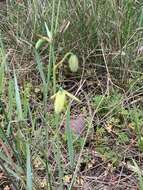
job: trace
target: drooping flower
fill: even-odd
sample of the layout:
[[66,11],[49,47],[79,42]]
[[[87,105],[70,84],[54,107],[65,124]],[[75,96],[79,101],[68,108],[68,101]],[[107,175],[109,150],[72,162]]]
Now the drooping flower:
[[74,54],[72,54],[69,59],[68,61],[69,63],[70,70],[73,72],[77,72],[78,68],[79,68],[79,64],[78,57]]
[[62,112],[63,111],[66,100],[66,95],[65,91],[60,89],[56,94],[55,99],[54,105],[55,113],[58,114]]
[[64,110],[66,102],[66,97],[68,96],[70,98],[79,102],[81,102],[80,100],[70,93],[65,90],[61,88],[60,88],[58,92],[51,97],[51,99],[55,98],[54,107],[55,113],[58,114],[62,112]]

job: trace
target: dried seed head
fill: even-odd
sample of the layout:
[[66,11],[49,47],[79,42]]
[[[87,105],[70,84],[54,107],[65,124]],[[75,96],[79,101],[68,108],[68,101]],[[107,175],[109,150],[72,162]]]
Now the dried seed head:
[[76,55],[72,54],[69,59],[68,61],[69,63],[70,70],[73,72],[77,72],[78,68],[79,68],[79,64],[78,57]]
[[56,93],[54,105],[55,113],[59,114],[60,113],[63,111],[65,103],[66,103],[66,95],[64,90],[60,90]]

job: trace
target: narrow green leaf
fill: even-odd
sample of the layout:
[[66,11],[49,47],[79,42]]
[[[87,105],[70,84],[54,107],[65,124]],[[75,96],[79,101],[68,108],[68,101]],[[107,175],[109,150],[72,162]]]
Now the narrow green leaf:
[[52,39],[52,35],[50,31],[46,22],[44,23],[45,25],[45,29],[46,27],[47,36],[50,38],[48,39]]
[[6,58],[3,45],[1,38],[0,41],[0,95],[1,95],[4,89],[4,84],[5,70]]
[[74,166],[74,151],[73,142],[73,138],[71,129],[70,124],[70,106],[68,106],[66,116],[66,134],[67,138],[68,150],[68,154],[70,162],[71,168],[75,167]]
[[44,85],[46,82],[44,71],[41,61],[40,57],[37,51],[35,49],[35,57],[38,68],[41,78],[43,82]]
[[[60,184],[59,189],[62,190],[63,188],[63,178],[64,174],[62,165],[61,154],[62,154],[60,148],[60,140],[59,135],[57,132],[56,138],[57,136],[56,140],[53,145],[53,149],[55,157],[55,159],[57,163],[58,172],[59,178],[59,182]],[[59,124],[60,116],[59,114],[55,114],[55,124],[57,131],[59,130]]]
[[19,90],[19,88],[16,75],[15,70],[14,72],[14,77],[15,91],[16,104],[17,108],[17,112],[19,120],[23,120],[22,106],[21,101]]
[[32,190],[33,185],[32,180],[32,172],[31,161],[30,148],[29,144],[28,143],[26,147],[27,151],[27,190]]
[[70,97],[70,98],[79,102],[80,104],[81,102],[81,101],[73,95],[70,93],[66,91],[65,90],[65,94]]

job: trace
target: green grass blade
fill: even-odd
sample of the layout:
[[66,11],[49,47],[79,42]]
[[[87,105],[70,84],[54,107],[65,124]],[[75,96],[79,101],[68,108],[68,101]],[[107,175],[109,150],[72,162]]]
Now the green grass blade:
[[27,167],[27,190],[32,190],[33,186],[32,177],[32,169],[31,162],[30,147],[28,143],[26,147],[27,151],[27,165],[26,163]]
[[47,35],[49,38],[50,39],[52,39],[52,35],[51,32],[48,27],[47,23],[45,21],[44,25],[45,23],[45,27]]
[[35,55],[35,57],[38,69],[38,70],[40,74],[40,76],[43,82],[44,85],[46,82],[44,71],[41,61],[40,57],[37,51],[35,49],[35,53],[34,51]]
[[141,13],[139,19],[139,27],[143,27],[143,5],[141,8]]
[[3,45],[1,38],[1,35],[0,37],[0,95],[2,95],[4,88],[4,84],[5,70],[6,58]]
[[[59,180],[60,185],[59,189],[62,190],[63,190],[63,171],[61,159],[61,155],[60,144],[59,134],[57,132],[57,138],[55,143],[54,141],[53,150],[55,155],[55,159],[57,163],[58,168]],[[56,114],[55,117],[55,123],[57,131],[59,130],[59,122],[60,116]]]
[[22,106],[21,101],[20,95],[19,88],[16,75],[15,70],[14,72],[14,78],[15,92],[16,103],[17,109],[18,118],[19,120],[23,120]]
[[57,33],[58,25],[59,21],[58,23],[59,19],[60,10],[61,0],[59,0],[58,3],[57,9],[57,13],[56,17],[55,26],[54,33],[56,34]]
[[67,138],[68,150],[68,154],[70,162],[71,168],[75,167],[74,166],[74,153],[73,140],[72,131],[70,125],[70,109],[69,105],[67,110],[66,117],[66,134]]
[[14,110],[13,111],[14,107],[13,109],[14,105],[13,107],[14,101],[14,88],[13,81],[11,80],[9,80],[8,89],[8,117],[9,121],[11,121],[13,112]]

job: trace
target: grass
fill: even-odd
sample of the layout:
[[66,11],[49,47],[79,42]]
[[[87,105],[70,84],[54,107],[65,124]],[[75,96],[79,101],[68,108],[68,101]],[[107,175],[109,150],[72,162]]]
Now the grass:
[[[143,121],[142,116],[143,87],[142,52],[143,3],[140,1],[128,0],[124,1],[106,0],[81,0],[77,1],[71,0],[26,1],[5,1],[0,8],[0,118],[1,125],[0,130],[0,174],[1,178],[0,185],[0,189],[9,188],[18,190],[19,189],[37,190],[46,189],[50,190],[59,189],[103,189],[112,187],[114,189],[138,189],[142,190],[143,131],[142,126]],[[63,112],[56,114],[54,111],[54,103],[51,97],[62,87],[68,94]],[[76,115],[79,119],[81,114],[85,121],[84,130],[80,135],[75,133],[71,127],[71,119]],[[79,68],[77,72],[72,73],[68,64],[68,59],[73,54],[77,56],[79,60]],[[36,44],[39,39],[47,40],[36,49]],[[81,123],[76,123],[76,127],[80,127]],[[77,101],[77,97],[81,102]]]

